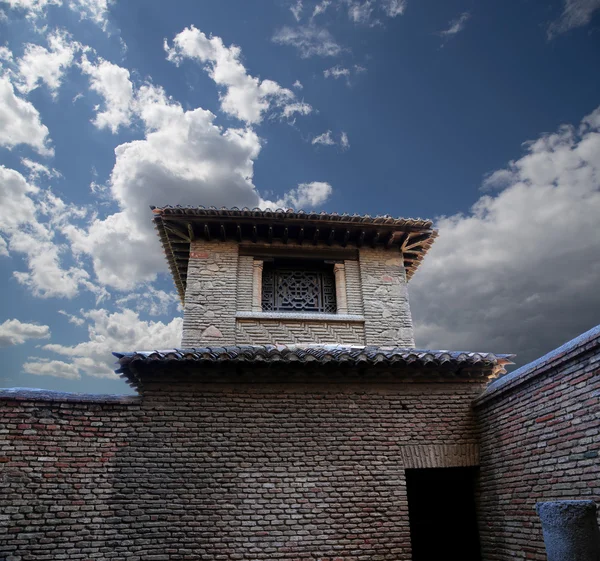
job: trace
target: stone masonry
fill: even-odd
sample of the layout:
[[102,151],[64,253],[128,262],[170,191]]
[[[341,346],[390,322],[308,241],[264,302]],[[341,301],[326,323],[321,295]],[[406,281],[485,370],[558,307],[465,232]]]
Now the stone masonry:
[[[343,263],[348,314],[337,318],[320,314],[303,317],[298,314],[278,315],[262,313],[253,308],[254,259],[247,255],[239,255],[237,242],[205,241],[194,241],[191,246],[187,277],[182,346],[187,347],[232,344],[306,344],[310,343],[380,345],[414,348],[414,342],[405,273],[401,254],[383,249],[362,248],[358,252],[358,260],[345,259]],[[240,312],[246,315],[235,318]]]

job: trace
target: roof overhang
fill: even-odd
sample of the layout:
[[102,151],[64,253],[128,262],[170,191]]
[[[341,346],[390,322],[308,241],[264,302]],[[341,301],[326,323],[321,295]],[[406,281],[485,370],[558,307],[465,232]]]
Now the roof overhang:
[[152,207],[153,219],[166,255],[180,298],[184,300],[191,243],[198,239],[245,242],[264,244],[280,243],[298,246],[322,245],[342,248],[368,246],[385,248],[402,254],[408,281],[413,276],[437,235],[430,220],[397,218],[386,216],[371,217],[367,215],[356,215],[329,213],[312,213],[303,211],[237,208],[169,207]]
[[[133,387],[141,389],[145,382],[155,377],[167,378],[174,381],[180,377],[210,382],[220,379],[227,373],[233,373],[233,381],[244,381],[244,376],[251,372],[262,372],[260,380],[297,381],[299,375],[305,380],[319,379],[319,374],[325,373],[328,381],[332,380],[332,372],[342,372],[344,379],[426,380],[432,378],[454,381],[489,380],[504,372],[506,364],[512,364],[513,355],[505,354],[409,349],[394,347],[330,345],[267,345],[263,346],[243,345],[114,353],[120,366],[117,373]],[[268,371],[274,375],[269,378]]]

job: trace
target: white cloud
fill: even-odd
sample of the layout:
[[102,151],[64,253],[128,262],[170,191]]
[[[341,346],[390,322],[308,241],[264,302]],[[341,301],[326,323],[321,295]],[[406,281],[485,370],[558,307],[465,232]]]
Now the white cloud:
[[564,0],[564,9],[559,19],[551,23],[548,28],[548,37],[552,38],[560,34],[575,28],[583,27],[589,24],[594,14],[600,10],[600,0]]
[[49,179],[57,178],[62,177],[62,174],[54,168],[50,168],[38,162],[32,160],[28,158],[21,158],[21,164],[29,170],[28,176],[28,180],[32,182],[36,181],[43,176],[47,177]]
[[314,145],[318,144],[323,145],[335,145],[336,143],[332,136],[332,132],[333,131],[329,130],[324,133],[313,138],[311,142]]
[[24,55],[17,61],[18,73],[17,89],[22,93],[27,94],[39,86],[40,82],[44,82],[55,97],[66,69],[72,64],[75,53],[82,48],[81,44],[74,42],[68,34],[57,30],[48,37],[49,49],[35,44],[29,43],[25,45]]
[[30,374],[44,376],[49,376],[68,379],[80,379],[79,369],[75,365],[56,360],[50,361],[32,358],[30,361],[23,364],[23,372]]
[[597,323],[600,306],[600,230],[597,225],[600,214],[600,107],[577,127],[567,126],[527,144],[526,153],[518,160],[510,162],[502,176],[506,187],[498,193],[481,196],[468,213],[439,218],[440,236],[412,282],[411,298],[419,347],[518,352],[520,363],[533,359]]
[[341,134],[340,141],[340,146],[345,150],[350,148],[350,145],[348,136],[346,132],[342,132]]
[[[185,58],[194,59],[206,65],[207,72],[216,84],[226,89],[221,96],[221,110],[250,124],[259,123],[267,111],[275,106],[284,110],[287,106],[297,104],[295,95],[291,90],[282,87],[276,82],[268,79],[262,80],[249,75],[241,60],[241,49],[234,45],[226,47],[220,37],[214,36],[208,37],[193,26],[185,29],[174,38],[172,48],[164,41],[168,60],[178,64]],[[303,103],[304,113],[312,109],[309,105]]]
[[383,0],[382,7],[385,13],[390,17],[395,17],[404,13],[407,4],[406,0]]
[[95,126],[101,129],[108,128],[115,134],[121,126],[129,126],[133,117],[133,106],[134,100],[133,85],[130,78],[130,72],[126,69],[103,59],[99,58],[96,64],[92,64],[87,57],[83,55],[80,66],[83,72],[89,76],[90,82],[90,88],[101,96],[104,102],[104,110],[97,113],[93,122]]
[[303,4],[302,0],[296,0],[296,2],[290,6],[290,10],[296,20],[296,21],[300,21],[303,8]]
[[293,87],[299,90],[301,90],[303,89],[303,85],[302,84],[299,80],[296,80],[293,85]]
[[[296,189],[291,190],[287,193],[273,205],[277,208],[290,208],[309,210],[315,210],[318,205],[322,204],[328,200],[333,190],[331,185],[326,182],[315,181],[308,183],[300,183]],[[267,200],[262,206],[271,206]]]
[[462,31],[465,27],[467,22],[470,18],[470,12],[464,12],[457,18],[451,21],[447,29],[441,31],[440,34],[443,37],[447,39],[457,34]]
[[73,346],[54,344],[45,345],[44,349],[72,359],[71,365],[78,374],[84,374],[95,377],[114,378],[115,360],[110,353],[114,351],[146,350],[172,348],[181,345],[182,319],[177,317],[168,323],[141,320],[136,312],[129,310],[111,313],[105,309],[96,309],[81,314],[88,322],[88,340]]
[[41,325],[29,323],[24,323],[16,319],[9,319],[0,324],[0,348],[22,344],[29,339],[42,339],[50,337],[50,328],[46,325]]
[[337,79],[342,78],[346,78],[350,76],[350,70],[339,65],[330,68],[323,71],[324,77],[327,78],[332,78]]
[[29,195],[37,193],[39,189],[33,185],[30,185],[20,173],[4,166],[0,165],[0,230],[9,233],[13,231],[23,224],[31,224],[35,222],[35,216],[36,210],[34,202]]
[[370,23],[372,14],[375,8],[375,2],[372,0],[359,1],[355,0],[346,0],[346,4],[348,5],[348,15],[351,21],[355,23],[364,23],[362,24]]
[[314,56],[320,56],[325,57],[332,56],[336,56],[345,51],[335,40],[328,30],[311,24],[307,26],[300,26],[293,28],[288,26],[284,26],[275,33],[272,40],[276,43],[295,47],[299,51],[302,58],[308,58]]
[[[55,241],[56,228],[60,229],[77,211],[50,193],[41,193],[38,187],[29,184],[21,174],[13,170],[0,165],[0,228],[9,238],[8,247],[10,251],[23,254],[28,264],[28,272],[16,271],[12,273],[17,281],[29,288],[35,296],[46,297],[75,297],[81,284],[92,290],[97,290],[89,283],[87,271],[75,266],[65,269],[61,266],[62,258],[69,248]],[[38,220],[42,214],[47,214],[48,220],[45,224]]]
[[34,296],[46,298],[51,297],[60,297],[73,298],[78,294],[80,285],[88,284],[89,274],[83,269],[76,266],[63,268],[63,258],[70,248],[65,244],[57,243],[54,239],[54,233],[52,229],[40,225],[35,233],[20,231],[12,233],[9,243],[10,252],[24,253],[28,266],[28,271],[14,271],[13,275],[19,283],[30,289]]
[[331,0],[323,0],[316,5],[315,4],[311,18],[314,18],[324,13],[331,4]]
[[[104,30],[106,30],[108,19],[108,9],[110,0],[66,0],[64,3],[73,11],[79,15],[81,19],[89,19],[96,23]],[[34,21],[45,17],[48,7],[53,6],[59,7],[63,5],[64,0],[1,0],[11,8],[25,12],[27,18]]]
[[340,65],[336,65],[323,71],[324,78],[342,79],[343,77],[349,87],[351,84],[351,76],[361,74],[367,71],[366,67],[356,64],[351,68],[347,68]]
[[21,144],[29,145],[42,155],[47,156],[53,155],[53,149],[47,146],[49,139],[49,132],[47,127],[41,123],[39,112],[31,103],[17,96],[8,75],[0,75],[0,145],[10,149]]
[[167,315],[172,306],[180,306],[179,301],[179,297],[175,291],[167,292],[156,288],[151,285],[147,285],[140,288],[138,291],[129,293],[115,301],[118,306],[133,308],[139,312],[146,312],[151,316]]
[[85,319],[79,316],[74,315],[70,314],[63,310],[59,310],[58,313],[66,317],[67,317],[68,321],[73,324],[77,326],[81,326],[85,324]]
[[347,133],[342,131],[340,137],[339,142],[334,139],[331,130],[329,130],[313,138],[311,142],[313,145],[317,145],[332,146],[339,145],[344,151],[350,147],[349,140]]
[[255,132],[249,129],[223,129],[214,124],[215,115],[201,108],[186,111],[177,103],[167,97],[162,89],[151,86],[143,86],[137,96],[136,109],[145,127],[146,138],[122,144],[115,149],[116,161],[110,180],[110,194],[122,210],[103,219],[96,218],[87,230],[72,226],[65,229],[75,252],[92,255],[96,275],[101,283],[125,290],[130,289],[139,282],[153,280],[157,272],[166,270],[165,262],[150,220],[149,205],[192,204],[256,207],[260,199],[252,182],[253,164],[260,151],[260,141]]

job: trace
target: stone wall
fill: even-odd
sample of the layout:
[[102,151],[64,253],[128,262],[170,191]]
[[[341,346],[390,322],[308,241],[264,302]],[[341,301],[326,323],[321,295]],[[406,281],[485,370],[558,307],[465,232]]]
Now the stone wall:
[[238,257],[237,244],[233,243],[195,241],[191,245],[187,277],[187,285],[185,298],[182,347],[206,346],[219,346],[231,344],[235,341],[235,315],[237,303],[238,265]]
[[[232,344],[294,344],[327,343],[414,347],[412,326],[404,268],[400,254],[382,249],[362,248],[358,253],[360,259],[344,259],[344,265],[348,317],[342,322],[316,316],[304,318],[280,314],[278,318],[263,316],[253,308],[253,256],[239,253],[237,242],[206,241],[198,240],[191,244],[184,313],[182,347],[234,345]],[[254,312],[251,318],[235,318],[239,312],[245,313]],[[321,253],[333,250],[328,248],[318,248]],[[281,245],[274,244],[275,248],[281,250]]]
[[401,255],[382,249],[361,248],[360,253],[360,264],[361,282],[365,320],[366,344],[371,345],[391,345],[401,347],[411,348],[415,346],[404,265]]
[[533,509],[537,501],[587,499],[600,502],[600,328],[596,328],[533,363],[494,382],[475,403],[480,427],[481,455],[479,516],[482,548],[485,560],[528,559],[542,561],[546,559],[540,520]]
[[83,402],[0,395],[0,416],[2,424],[0,557],[16,561],[115,559],[132,561],[235,560],[279,560],[407,561],[411,558],[404,465],[464,465],[476,460],[476,429],[470,403],[481,390],[479,383],[343,383],[331,373],[323,375],[331,381],[306,384],[209,382],[192,384],[167,382],[147,386],[141,403]]

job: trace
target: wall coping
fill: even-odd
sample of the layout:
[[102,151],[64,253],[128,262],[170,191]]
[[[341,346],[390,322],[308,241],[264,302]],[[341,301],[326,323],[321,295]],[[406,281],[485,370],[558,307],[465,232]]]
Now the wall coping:
[[64,392],[55,391],[36,388],[28,388],[17,387],[13,388],[0,388],[0,401],[41,401],[58,402],[81,403],[101,403],[124,404],[124,405],[141,403],[141,397],[137,395],[117,394],[95,394]]
[[575,359],[586,353],[591,351],[600,346],[600,324],[537,359],[493,381],[474,402],[474,406],[479,406],[498,396],[510,391],[532,379]]
[[311,313],[264,312],[246,312],[242,311],[235,314],[236,319],[272,320],[305,321],[334,322],[364,322],[365,318],[361,315],[345,314]]

